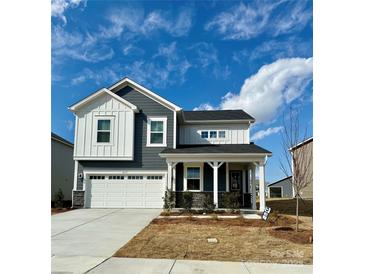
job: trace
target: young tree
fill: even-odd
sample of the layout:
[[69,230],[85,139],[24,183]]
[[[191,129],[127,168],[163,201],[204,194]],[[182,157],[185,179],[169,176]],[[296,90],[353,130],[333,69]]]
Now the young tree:
[[307,140],[307,128],[301,128],[299,117],[299,111],[290,107],[288,112],[283,115],[283,128],[281,132],[282,145],[284,158],[280,160],[280,167],[284,174],[288,177],[292,174],[292,179],[291,181],[293,186],[296,203],[296,231],[298,231],[299,217],[299,198],[303,201],[300,195],[301,191],[313,180],[312,163],[312,149],[308,150],[304,146],[294,149],[292,148]]

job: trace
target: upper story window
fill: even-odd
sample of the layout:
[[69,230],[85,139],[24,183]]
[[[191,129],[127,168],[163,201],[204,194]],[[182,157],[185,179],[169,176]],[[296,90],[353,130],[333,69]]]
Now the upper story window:
[[110,142],[111,134],[111,120],[109,119],[99,119],[97,122],[97,143],[108,143]]
[[217,131],[210,131],[209,137],[212,139],[218,138],[217,137]]
[[201,134],[201,138],[207,139],[208,137],[208,131],[202,131]]
[[220,131],[214,130],[204,130],[200,132],[200,134],[202,139],[226,139],[226,131],[224,130],[218,130]]
[[165,117],[149,117],[147,123],[147,146],[156,147],[162,147],[168,145],[166,144],[167,134],[167,118]]

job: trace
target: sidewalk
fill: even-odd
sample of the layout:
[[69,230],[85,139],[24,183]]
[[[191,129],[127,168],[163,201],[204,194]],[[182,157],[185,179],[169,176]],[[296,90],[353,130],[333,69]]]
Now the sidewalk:
[[260,263],[238,262],[209,261],[187,260],[157,259],[123,258],[118,258],[112,257],[88,272],[94,274],[98,273],[113,274],[121,273],[132,274],[180,274],[197,273],[201,274],[205,273],[220,274],[224,273],[235,274],[293,274],[311,274],[313,271],[313,265],[307,265],[282,264]]

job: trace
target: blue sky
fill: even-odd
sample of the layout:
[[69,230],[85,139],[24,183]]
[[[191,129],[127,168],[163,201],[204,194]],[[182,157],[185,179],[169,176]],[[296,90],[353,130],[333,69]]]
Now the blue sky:
[[279,160],[282,154],[281,139],[282,114],[286,112],[290,105],[300,109],[302,126],[308,128],[308,135],[312,136],[312,52],[312,1],[199,1],[195,2],[163,1],[102,1],[56,0],[52,2],[52,131],[73,142],[74,130],[74,117],[67,107],[102,87],[106,87],[126,75],[186,110],[197,109],[243,109],[256,118],[257,121],[251,131],[251,138],[257,144],[273,152],[273,156],[268,161],[266,172],[268,182],[284,177],[279,166]]

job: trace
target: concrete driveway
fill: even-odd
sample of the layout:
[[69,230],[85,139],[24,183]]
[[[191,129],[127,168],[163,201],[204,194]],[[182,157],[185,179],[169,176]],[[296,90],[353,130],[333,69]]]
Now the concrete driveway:
[[83,273],[100,264],[114,254],[119,248],[125,244],[148,224],[154,218],[162,211],[158,209],[80,209],[54,215],[52,217],[52,273]]

